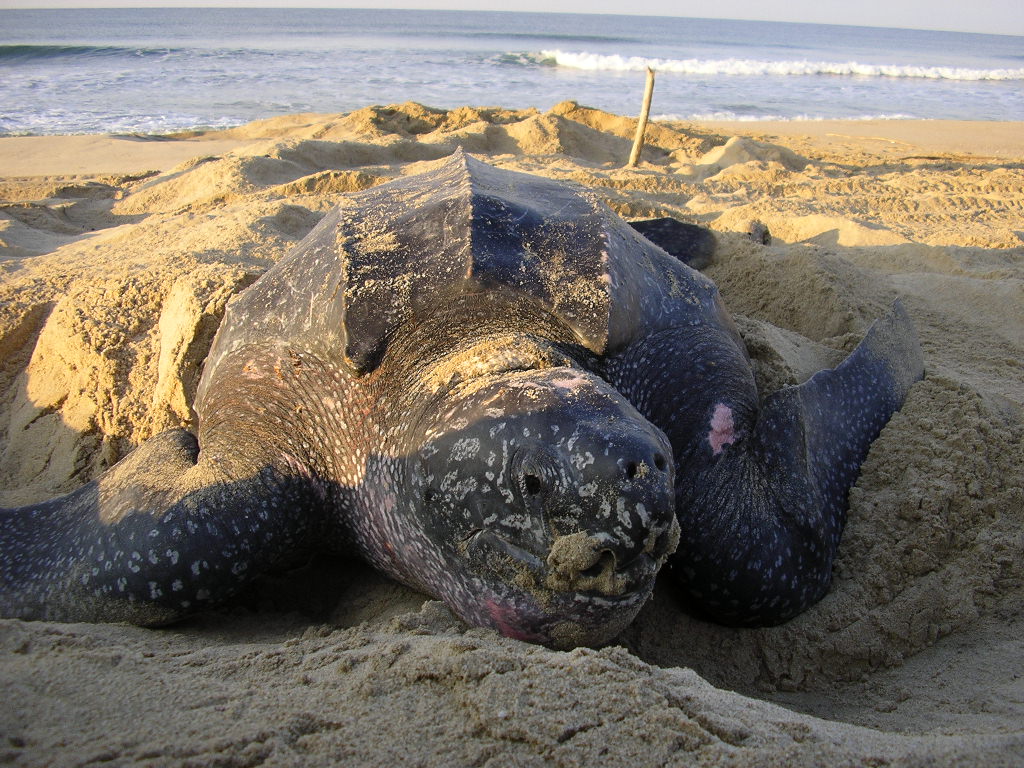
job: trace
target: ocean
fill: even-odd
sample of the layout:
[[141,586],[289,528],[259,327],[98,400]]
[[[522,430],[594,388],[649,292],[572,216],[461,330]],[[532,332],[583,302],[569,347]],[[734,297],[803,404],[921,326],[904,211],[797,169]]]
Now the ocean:
[[620,114],[636,114],[641,100],[646,65],[658,70],[652,112],[656,119],[810,120],[834,118],[1024,120],[1024,37],[823,25],[630,16],[441,11],[181,8],[151,9],[0,10],[0,135],[114,132],[165,133],[189,129],[225,127],[289,112],[346,112],[368,105],[412,100],[442,109],[463,105],[548,108],[567,99]]

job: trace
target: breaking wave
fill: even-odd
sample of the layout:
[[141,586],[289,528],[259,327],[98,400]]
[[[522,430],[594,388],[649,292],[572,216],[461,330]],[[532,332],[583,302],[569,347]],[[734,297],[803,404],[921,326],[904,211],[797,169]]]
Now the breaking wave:
[[664,59],[553,50],[546,50],[536,54],[521,55],[521,62],[583,70],[626,71],[641,71],[649,67],[657,71],[697,75],[774,76],[811,76],[820,75],[974,81],[993,80],[1024,80],[1024,68],[980,69],[940,66],[895,65],[866,64],[855,62],[836,62],[797,60],[785,61],[772,61],[730,58],[726,59]]

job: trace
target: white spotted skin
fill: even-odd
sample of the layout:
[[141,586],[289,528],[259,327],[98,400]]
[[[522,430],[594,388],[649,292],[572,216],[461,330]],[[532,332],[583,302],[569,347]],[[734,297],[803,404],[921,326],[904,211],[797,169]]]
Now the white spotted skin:
[[[642,605],[653,586],[653,573],[631,591],[610,597],[554,591],[545,583],[545,557],[557,535],[606,529],[599,511],[608,498],[616,499],[626,478],[620,461],[610,454],[612,447],[643,443],[667,456],[670,448],[662,435],[650,426],[604,381],[579,366],[557,366],[547,369],[496,371],[439,393],[423,414],[406,413],[405,422],[421,428],[405,430],[407,445],[394,450],[411,458],[400,520],[381,519],[357,518],[358,538],[368,558],[404,582],[443,599],[468,622],[492,626],[509,635],[539,642],[556,643],[557,626],[569,621],[578,627],[578,638],[596,644],[613,636]],[[644,502],[631,501],[622,512],[630,527],[618,527],[623,541],[660,537],[674,527],[668,469],[632,484],[652,487]],[[483,530],[534,554],[535,566],[515,566],[495,552],[477,547]],[[523,477],[537,477],[538,489],[532,489]],[[589,487],[589,496],[576,493],[576,487]],[[385,538],[377,537],[378,530],[389,531]],[[380,547],[395,556],[382,557]]]
[[[326,535],[332,518],[352,508],[344,489],[362,484],[371,442],[351,425],[366,426],[358,407],[343,396],[336,370],[318,360],[311,350],[276,347],[251,351],[222,362],[223,385],[212,387],[198,409],[202,426],[198,458],[194,438],[178,430],[150,440],[101,478],[67,497],[33,507],[0,511],[6,525],[0,537],[1,612],[28,618],[125,621],[160,625],[231,598],[256,574],[300,560]],[[311,397],[333,386],[339,397]],[[135,479],[147,471],[150,477],[143,485]]]
[[823,596],[845,518],[845,498],[869,446],[923,369],[913,325],[898,304],[842,366],[760,402],[743,346],[712,282],[647,241],[587,191],[487,166],[459,152],[432,170],[366,191],[333,210],[296,248],[230,304],[207,360],[197,395],[198,441],[180,430],[151,439],[100,479],[61,499],[0,513],[0,615],[162,624],[229,599],[253,576],[319,550],[352,549],[382,570],[445,601],[465,619],[531,641],[600,643],[635,616],[679,535],[672,575],[699,607],[720,621],[752,625],[785,620]]
[[700,610],[723,623],[750,625],[778,624],[807,609],[828,591],[833,560],[845,525],[847,492],[855,481],[869,447],[924,370],[913,327],[900,306],[873,327],[857,350],[838,369],[820,372],[803,385],[782,390],[760,403],[743,347],[729,329],[707,325],[670,329],[648,337],[609,361],[609,377],[648,419],[663,429],[672,441],[677,472],[676,500],[681,532],[680,546],[670,562],[670,572]]

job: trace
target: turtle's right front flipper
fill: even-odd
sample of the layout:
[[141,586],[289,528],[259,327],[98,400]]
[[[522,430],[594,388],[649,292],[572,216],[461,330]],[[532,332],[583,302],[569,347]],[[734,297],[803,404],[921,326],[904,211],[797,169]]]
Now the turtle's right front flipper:
[[829,587],[834,557],[846,519],[847,496],[873,441],[923,373],[921,353],[912,322],[898,301],[889,313],[874,324],[856,350],[835,369],[820,371],[802,385],[781,389],[759,404],[752,374],[739,341],[724,329],[711,325],[666,331],[641,341],[611,367],[641,412],[667,433],[675,451],[677,512],[681,529],[680,545],[672,561],[672,574],[693,603],[714,619],[728,624],[763,625],[784,622],[820,599]]
[[894,413],[901,407],[912,385],[923,377],[923,361],[915,329],[901,303],[896,302],[888,314],[875,322],[855,351],[835,369],[820,371],[801,385],[782,389],[768,397],[752,421],[726,419],[722,429],[713,416],[705,459],[687,487],[681,488],[680,517],[685,532],[676,559],[676,575],[682,586],[709,614],[726,623],[753,625],[775,624],[787,620],[821,598],[830,585],[833,561],[846,520],[847,497],[873,442]]
[[302,517],[290,514],[286,479],[274,469],[257,470],[246,478],[228,480],[199,458],[198,447],[193,435],[179,429],[153,437],[102,477],[65,496],[22,508],[0,510],[0,616],[66,621],[122,621],[145,625],[166,624],[230,598],[246,581],[292,550],[303,525]]

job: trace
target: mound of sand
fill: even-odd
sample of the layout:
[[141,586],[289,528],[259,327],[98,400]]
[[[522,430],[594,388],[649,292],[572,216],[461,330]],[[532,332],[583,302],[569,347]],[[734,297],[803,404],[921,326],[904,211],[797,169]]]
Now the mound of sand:
[[[117,165],[121,139],[89,139],[49,136],[49,164],[65,145],[79,167],[0,178],[0,386],[0,505],[19,505],[74,489],[161,429],[192,425],[191,407],[202,363],[226,303],[307,233],[342,194],[406,174],[460,146],[496,164],[586,184],[626,217],[675,216],[717,229],[718,249],[708,272],[735,313],[764,393],[839,362],[894,298],[901,296],[920,331],[928,373],[875,443],[850,498],[850,517],[831,592],[821,603],[782,627],[736,631],[689,617],[668,589],[661,589],[612,648],[555,652],[463,626],[440,604],[382,579],[358,564],[322,562],[259,583],[235,607],[165,630],[0,621],[3,758],[15,764],[291,765],[324,764],[580,765],[584,764],[847,765],[1019,764],[1024,758],[1024,680],[1019,673],[1024,582],[1024,234],[1024,164],[963,153],[920,156],[901,123],[899,152],[851,129],[837,139],[719,134],[700,126],[653,124],[640,168],[624,171],[635,121],[566,102],[546,113],[489,108],[433,109],[414,104],[367,108],[347,115],[298,115],[148,144],[168,149],[141,166]],[[772,230],[772,245],[755,244],[744,232],[755,218]],[[24,152],[20,139],[0,139],[0,154]]]

